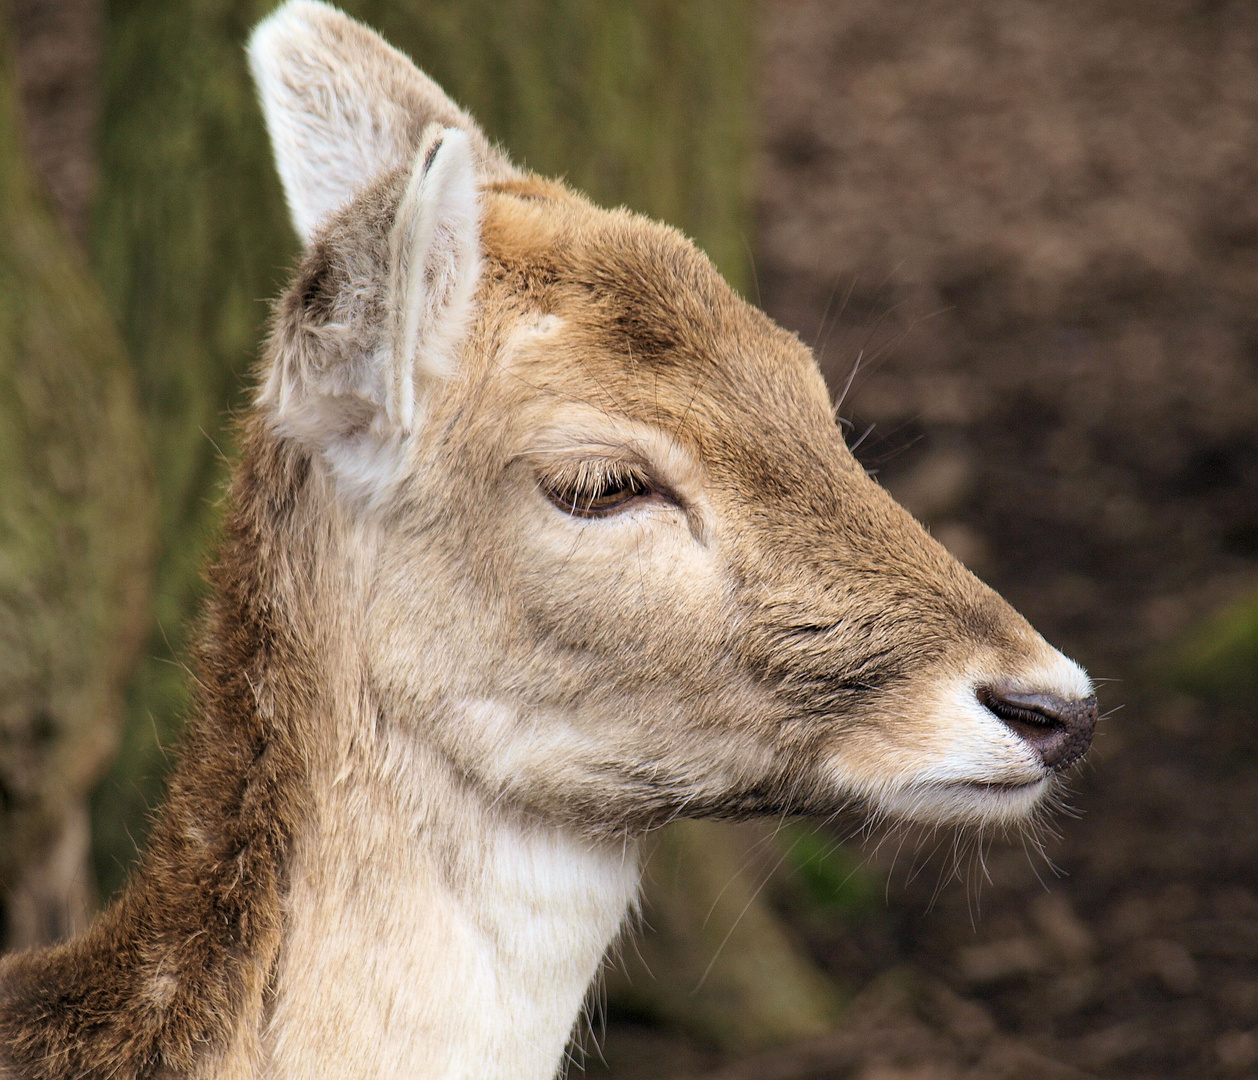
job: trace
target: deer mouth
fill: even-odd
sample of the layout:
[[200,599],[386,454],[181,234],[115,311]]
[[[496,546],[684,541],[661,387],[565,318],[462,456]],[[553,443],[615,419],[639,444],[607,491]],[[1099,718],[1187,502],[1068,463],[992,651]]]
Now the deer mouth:
[[1023,792],[1046,783],[1050,778],[1046,776],[1023,781],[962,781],[950,786],[982,792],[1003,793]]
[[999,826],[1015,826],[1028,820],[1051,786],[1053,778],[1050,773],[1026,780],[934,780],[908,784],[877,799],[881,809],[901,819],[929,825],[976,826],[991,824]]

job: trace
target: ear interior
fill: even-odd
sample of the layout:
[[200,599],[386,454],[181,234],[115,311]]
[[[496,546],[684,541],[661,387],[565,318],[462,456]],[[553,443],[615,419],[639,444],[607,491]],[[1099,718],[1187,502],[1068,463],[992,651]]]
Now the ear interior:
[[470,139],[464,130],[433,125],[424,134],[396,215],[390,238],[390,310],[392,323],[390,341],[394,373],[388,411],[399,426],[409,431],[414,425],[416,409],[427,382],[451,375],[468,331],[479,274],[479,211],[476,168]]
[[365,325],[363,315],[329,323],[310,323],[301,316],[281,342],[259,404],[270,411],[281,431],[323,455],[341,482],[358,494],[374,497],[386,492],[402,470],[410,437],[420,427],[427,404],[442,380],[453,374],[473,320],[480,269],[478,176],[471,141],[464,130],[433,125],[424,133],[396,209],[379,282],[385,303],[383,325]]
[[366,184],[385,172],[409,162],[426,127],[433,123],[465,131],[478,173],[487,178],[497,178],[514,172],[504,155],[491,146],[474,121],[406,57],[371,30],[318,0],[291,0],[256,27],[248,46],[248,55],[294,225],[304,244],[308,244],[320,225]]

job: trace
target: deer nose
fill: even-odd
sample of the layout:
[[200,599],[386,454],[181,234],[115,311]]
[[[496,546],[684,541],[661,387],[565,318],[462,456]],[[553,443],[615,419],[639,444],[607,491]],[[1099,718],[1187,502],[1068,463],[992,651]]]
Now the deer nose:
[[1047,768],[1053,771],[1060,771],[1081,758],[1090,746],[1098,716],[1096,696],[1071,700],[1052,693],[1019,692],[1003,687],[980,687],[977,692],[979,702],[1015,733],[1034,748]]

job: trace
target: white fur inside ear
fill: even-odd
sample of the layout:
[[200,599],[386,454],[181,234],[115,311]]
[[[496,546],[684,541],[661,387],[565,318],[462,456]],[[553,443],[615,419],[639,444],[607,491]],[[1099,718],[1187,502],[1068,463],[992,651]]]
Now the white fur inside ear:
[[414,137],[414,120],[398,87],[418,75],[410,61],[362,26],[328,5],[311,0],[291,0],[257,26],[248,44],[248,55],[294,225],[304,243],[308,243],[321,223],[367,182],[408,158]]
[[387,499],[405,472],[411,438],[421,425],[425,407],[442,380],[453,373],[470,329],[479,277],[479,200],[475,161],[467,132],[434,124],[425,130],[388,231],[387,259],[375,264],[375,281],[359,281],[362,292],[384,297],[383,312],[373,305],[328,323],[310,323],[302,315],[278,352],[258,403],[273,416],[277,429],[323,455],[344,491],[372,503]]
[[387,402],[389,416],[404,432],[415,429],[417,408],[425,394],[424,383],[451,375],[468,331],[479,274],[479,208],[475,162],[467,134],[461,130],[433,125],[424,133],[390,236],[390,311],[392,322],[389,345],[393,370]]

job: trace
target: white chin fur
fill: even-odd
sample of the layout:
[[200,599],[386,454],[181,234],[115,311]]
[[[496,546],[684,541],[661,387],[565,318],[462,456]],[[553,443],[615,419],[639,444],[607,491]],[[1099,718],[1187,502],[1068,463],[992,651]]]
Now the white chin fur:
[[931,825],[986,826],[1013,826],[1026,821],[1052,787],[1052,776],[1046,776],[1026,784],[1014,785],[968,783],[936,783],[917,785],[882,792],[873,800],[876,810],[899,820]]

